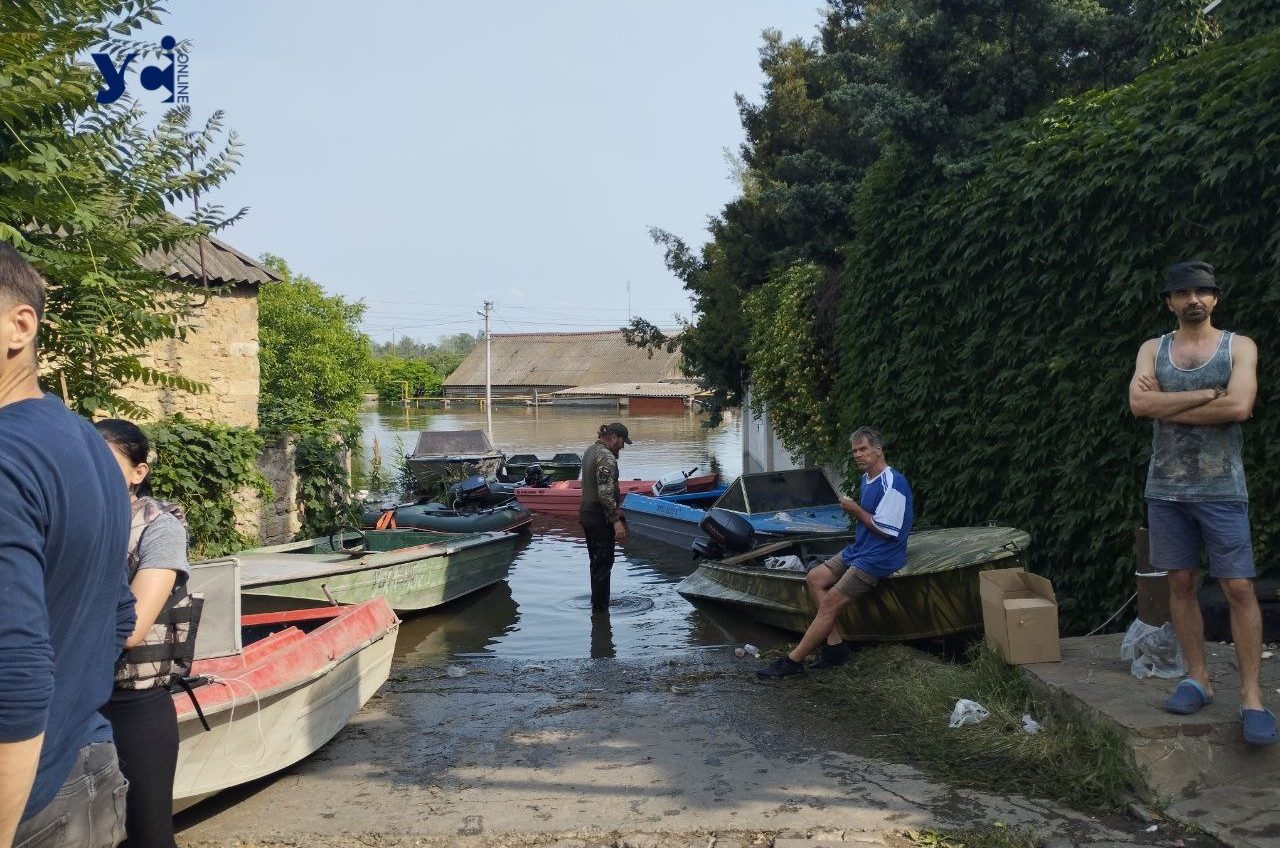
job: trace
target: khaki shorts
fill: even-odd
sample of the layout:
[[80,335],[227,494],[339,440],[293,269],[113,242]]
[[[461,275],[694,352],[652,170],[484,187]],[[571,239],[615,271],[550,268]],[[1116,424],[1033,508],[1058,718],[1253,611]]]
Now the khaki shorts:
[[878,583],[879,578],[872,575],[856,567],[849,567],[844,563],[842,555],[838,553],[826,561],[822,565],[831,570],[837,579],[834,585],[842,594],[851,599],[856,599],[869,593]]

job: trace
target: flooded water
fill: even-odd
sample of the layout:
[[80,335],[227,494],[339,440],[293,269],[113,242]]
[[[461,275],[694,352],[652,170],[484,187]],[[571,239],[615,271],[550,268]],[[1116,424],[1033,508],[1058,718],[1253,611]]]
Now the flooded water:
[[[575,519],[535,514],[531,535],[521,543],[506,581],[434,612],[404,621],[397,646],[397,660],[411,665],[436,664],[447,658],[483,655],[532,660],[595,657],[644,657],[752,643],[763,649],[794,639],[786,633],[752,624],[728,612],[697,609],[676,593],[675,585],[695,568],[689,551],[644,539],[630,539],[618,554],[612,574],[612,600],[608,619],[593,619],[589,611],[588,558],[582,531]],[[715,429],[704,428],[698,414],[632,417],[611,410],[514,407],[494,407],[494,443],[506,453],[533,453],[544,457],[560,451],[582,452],[593,442],[598,425],[619,419],[628,426],[634,444],[624,449],[619,462],[622,477],[652,479],[679,469],[714,468],[730,481],[741,469],[741,429],[736,416]],[[363,412],[364,456],[355,471],[367,468],[375,433],[387,468],[413,447],[420,430],[485,429],[485,415],[473,406],[430,411],[384,406]]]

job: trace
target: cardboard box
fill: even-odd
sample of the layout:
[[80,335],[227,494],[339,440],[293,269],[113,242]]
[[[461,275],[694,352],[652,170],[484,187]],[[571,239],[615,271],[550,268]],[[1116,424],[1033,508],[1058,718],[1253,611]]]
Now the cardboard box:
[[1058,624],[1058,609],[1051,582],[1046,578],[1017,569],[980,571],[980,591],[986,641],[1011,664],[1060,661],[1061,657]]

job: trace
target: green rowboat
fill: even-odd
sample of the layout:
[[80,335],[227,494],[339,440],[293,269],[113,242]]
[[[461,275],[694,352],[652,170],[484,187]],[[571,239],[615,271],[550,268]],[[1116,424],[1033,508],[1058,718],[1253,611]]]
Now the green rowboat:
[[349,531],[345,534],[247,550],[234,555],[240,564],[241,592],[246,611],[288,608],[296,602],[353,604],[383,595],[398,614],[412,614],[436,607],[506,579],[519,536],[508,532],[489,532],[464,535],[436,534],[417,530]]
[[[848,640],[869,642],[903,641],[944,636],[982,629],[982,615],[978,572],[995,568],[1025,568],[1030,535],[1015,528],[967,527],[916,531],[908,538],[907,565],[894,575],[881,581],[871,593],[849,605],[840,618],[840,627]],[[811,622],[816,610],[805,583],[805,572],[768,569],[763,565],[764,558],[797,555],[804,564],[832,556],[852,541],[852,536],[779,541],[731,558],[704,562],[677,586],[677,592],[691,601],[730,606],[759,622],[802,634]]]

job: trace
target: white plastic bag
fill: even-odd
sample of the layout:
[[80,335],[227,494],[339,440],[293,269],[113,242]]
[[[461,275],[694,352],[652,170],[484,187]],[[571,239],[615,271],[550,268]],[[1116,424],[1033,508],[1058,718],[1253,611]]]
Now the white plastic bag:
[[1153,676],[1170,679],[1180,678],[1186,675],[1186,666],[1171,623],[1166,623],[1160,627],[1150,625],[1136,618],[1126,632],[1121,644],[1121,659],[1131,660],[1131,674],[1140,679]]
[[1037,734],[1041,729],[1041,725],[1029,714],[1023,714],[1021,718],[1023,730],[1030,734]]
[[763,564],[766,569],[801,572],[805,571],[805,567],[798,555],[786,555],[778,557],[767,557],[763,560]]
[[956,728],[970,724],[977,724],[989,717],[990,713],[985,707],[974,701],[967,699],[958,699],[950,717],[949,728]]

